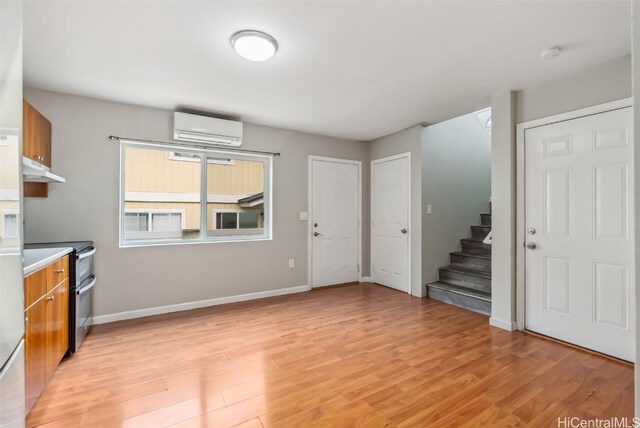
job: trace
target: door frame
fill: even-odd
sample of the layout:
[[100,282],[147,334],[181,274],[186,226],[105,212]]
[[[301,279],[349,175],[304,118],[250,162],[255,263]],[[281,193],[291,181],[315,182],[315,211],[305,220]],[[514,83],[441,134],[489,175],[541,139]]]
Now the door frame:
[[307,286],[309,290],[313,289],[313,242],[312,237],[313,229],[312,224],[313,202],[313,171],[312,166],[314,161],[320,161],[353,165],[357,166],[358,170],[357,223],[357,281],[362,283],[362,206],[362,161],[327,157],[312,155],[308,155],[308,193],[307,216],[308,233],[307,234],[308,258],[308,284]]
[[516,169],[516,231],[515,235],[516,259],[516,288],[515,292],[516,324],[517,330],[524,331],[526,322],[525,303],[525,279],[526,273],[525,256],[526,226],[525,222],[526,214],[525,201],[526,197],[525,168],[526,163],[525,154],[525,134],[528,129],[535,128],[603,113],[633,107],[632,97],[614,101],[543,118],[522,123],[516,125],[516,154],[517,158]]
[[371,196],[370,205],[370,244],[371,248],[370,253],[370,275],[372,283],[373,281],[373,270],[375,249],[373,216],[375,196],[373,191],[374,165],[404,158],[407,158],[407,226],[409,233],[407,233],[407,280],[405,292],[411,295],[412,283],[411,244],[412,235],[413,231],[412,226],[412,219],[411,176],[411,151],[382,158],[371,161],[370,170],[370,192]]

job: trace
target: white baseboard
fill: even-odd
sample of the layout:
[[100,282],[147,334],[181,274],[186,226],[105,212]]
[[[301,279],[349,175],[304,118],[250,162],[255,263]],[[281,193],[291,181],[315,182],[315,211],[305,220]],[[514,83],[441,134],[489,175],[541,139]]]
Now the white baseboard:
[[509,331],[513,331],[517,330],[517,326],[516,322],[497,319],[493,317],[490,317],[489,322],[490,325]]
[[93,320],[93,324],[101,324],[118,321],[138,318],[174,312],[184,311],[194,309],[244,301],[309,291],[309,287],[306,285],[294,287],[257,292],[211,299],[149,308],[122,312],[111,314],[95,316]]
[[368,277],[361,277],[359,281],[360,282],[372,282],[372,278],[367,276]]

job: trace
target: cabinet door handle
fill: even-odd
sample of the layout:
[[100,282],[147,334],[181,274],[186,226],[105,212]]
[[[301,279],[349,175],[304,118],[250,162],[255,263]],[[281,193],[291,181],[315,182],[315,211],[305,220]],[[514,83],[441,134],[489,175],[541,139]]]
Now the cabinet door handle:
[[54,301],[55,300],[55,296],[50,296],[49,298],[48,296],[46,300],[50,301]]
[[61,274],[62,272],[63,274],[65,270],[63,269],[56,269],[55,272]]

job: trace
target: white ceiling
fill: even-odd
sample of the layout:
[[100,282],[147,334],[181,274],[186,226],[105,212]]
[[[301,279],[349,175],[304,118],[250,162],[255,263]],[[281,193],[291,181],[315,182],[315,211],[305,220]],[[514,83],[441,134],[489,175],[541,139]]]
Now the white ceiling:
[[[507,89],[517,89],[593,66],[630,53],[630,3],[626,1],[435,1],[393,2],[341,1],[219,2],[207,1],[29,1],[25,2],[25,80],[27,85],[62,92],[169,109],[187,107],[236,116],[248,122],[358,140],[369,140],[421,123],[435,123],[488,105],[490,94]],[[240,58],[229,45],[229,35],[240,29],[258,29],[276,37],[281,47],[273,59],[258,64]],[[539,61],[538,51],[552,45],[563,45],[566,51],[554,61]]]

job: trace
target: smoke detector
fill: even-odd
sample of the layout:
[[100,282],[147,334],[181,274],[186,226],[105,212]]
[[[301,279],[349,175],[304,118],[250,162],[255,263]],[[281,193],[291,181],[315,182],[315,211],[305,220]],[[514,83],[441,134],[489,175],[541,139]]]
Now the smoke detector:
[[548,60],[553,59],[560,55],[562,51],[562,47],[554,46],[556,47],[551,47],[543,49],[539,54],[539,58],[542,60]]

